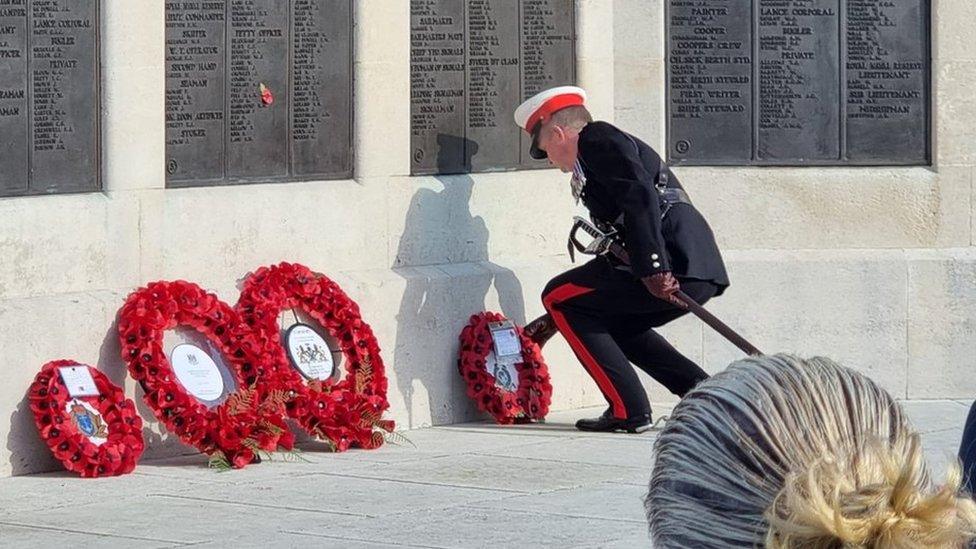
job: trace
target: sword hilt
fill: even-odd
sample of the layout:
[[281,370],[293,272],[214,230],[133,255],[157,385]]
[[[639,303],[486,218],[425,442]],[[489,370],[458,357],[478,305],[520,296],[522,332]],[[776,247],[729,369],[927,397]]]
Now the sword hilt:
[[[613,239],[613,233],[608,234],[604,232],[590,222],[579,216],[574,216],[574,222],[570,232],[568,244],[568,249],[571,260],[575,262],[575,251],[590,255],[603,255],[612,250],[615,243]],[[582,230],[588,235],[594,239],[590,244],[585,246],[576,237],[578,230]]]

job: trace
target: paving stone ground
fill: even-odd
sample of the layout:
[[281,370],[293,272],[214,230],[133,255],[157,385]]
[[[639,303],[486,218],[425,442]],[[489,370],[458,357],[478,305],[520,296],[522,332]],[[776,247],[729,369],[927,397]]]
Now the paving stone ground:
[[[473,548],[482,547],[637,548],[650,546],[642,503],[653,460],[652,446],[658,430],[640,435],[585,434],[571,427],[577,417],[600,414],[601,409],[554,413],[544,425],[503,427],[480,422],[405,432],[414,446],[387,446],[378,450],[331,454],[306,446],[301,462],[270,461],[238,471],[219,473],[206,468],[206,458],[196,455],[141,463],[133,474],[118,478],[83,480],[62,472],[0,479],[0,548],[49,546],[174,548],[179,547],[214,547]],[[922,434],[929,462],[940,475],[956,453],[969,403],[961,401],[912,401],[904,404]],[[655,413],[668,413],[660,405]]]

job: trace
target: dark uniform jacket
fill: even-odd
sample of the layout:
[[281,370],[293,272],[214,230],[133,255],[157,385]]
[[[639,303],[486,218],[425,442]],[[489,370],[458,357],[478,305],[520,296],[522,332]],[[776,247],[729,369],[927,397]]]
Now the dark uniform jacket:
[[578,157],[586,179],[581,198],[594,220],[603,224],[612,224],[621,232],[632,263],[631,269],[635,276],[641,277],[670,270],[675,277],[710,281],[719,286],[719,295],[729,284],[728,276],[712,231],[703,216],[691,204],[679,203],[670,208],[662,220],[662,207],[655,186],[663,166],[667,174],[667,186],[681,188],[677,179],[663,163],[661,158],[649,145],[606,122],[591,122],[580,131],[578,143]]

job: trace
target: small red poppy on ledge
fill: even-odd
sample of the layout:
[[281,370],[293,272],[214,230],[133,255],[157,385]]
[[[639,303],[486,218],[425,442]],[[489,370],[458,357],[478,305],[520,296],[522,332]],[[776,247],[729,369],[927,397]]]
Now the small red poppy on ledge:
[[271,90],[264,83],[260,83],[261,102],[265,106],[271,106],[274,102],[274,96]]

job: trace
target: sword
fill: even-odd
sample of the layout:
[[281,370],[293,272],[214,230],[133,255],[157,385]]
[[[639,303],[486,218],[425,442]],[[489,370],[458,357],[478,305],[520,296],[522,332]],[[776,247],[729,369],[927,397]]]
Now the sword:
[[[575,250],[588,255],[604,255],[612,250],[610,246],[616,242],[612,238],[617,234],[616,231],[605,233],[585,219],[579,216],[573,216],[573,225],[569,236],[568,247],[569,254],[572,262],[575,262]],[[576,236],[579,230],[585,231],[593,240],[586,246],[579,242]]]
[[[574,222],[570,234],[568,246],[571,259],[575,261],[574,250],[589,255],[603,255],[610,253],[626,265],[630,265],[629,253],[616,240],[616,232],[605,233],[582,217],[574,216]],[[749,356],[758,356],[764,354],[752,344],[681,290],[674,294],[686,307],[689,311]],[[541,346],[556,332],[550,315],[544,315],[527,325],[524,331]],[[594,239],[585,247],[575,236],[581,230]],[[538,331],[541,341],[532,336]]]

